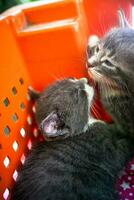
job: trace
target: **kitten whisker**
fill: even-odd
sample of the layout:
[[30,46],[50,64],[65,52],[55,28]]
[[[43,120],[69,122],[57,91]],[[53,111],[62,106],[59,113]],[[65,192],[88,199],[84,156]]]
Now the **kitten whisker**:
[[104,20],[104,15],[102,15],[101,11],[99,14],[99,19],[102,32],[103,36],[106,32],[106,30]]
[[93,32],[97,35],[102,35],[103,34],[100,30],[100,28],[94,26],[94,24],[90,23],[89,26],[89,31],[90,29],[92,33]]
[[96,118],[98,118],[98,120],[101,116],[97,109],[96,109],[95,105],[91,105],[91,109]]
[[[104,83],[104,86],[102,86],[103,88],[103,90],[106,85],[105,84],[107,84],[107,88],[111,89],[109,90],[111,91],[115,91],[117,96],[120,95],[124,95],[124,93],[122,89],[118,87],[120,86],[119,85],[118,82],[117,84],[115,80],[111,80],[105,76],[101,74],[94,70],[92,70],[93,75],[95,80],[100,84],[103,84]],[[104,93],[107,93],[107,96],[109,96],[108,93],[110,91],[108,91]],[[127,89],[127,86],[126,87]]]
[[52,76],[54,80],[57,81],[61,81],[65,79],[66,78],[60,75],[57,76],[57,75],[51,72],[52,73],[49,73],[51,78]]
[[124,94],[126,94],[130,97],[131,97],[131,93],[126,83],[124,82],[126,81],[119,80],[119,83],[122,88],[123,92],[125,90],[126,93]]

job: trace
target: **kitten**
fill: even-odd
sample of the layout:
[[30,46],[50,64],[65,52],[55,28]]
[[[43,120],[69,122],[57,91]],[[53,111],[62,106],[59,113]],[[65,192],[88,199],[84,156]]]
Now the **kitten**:
[[86,78],[82,78],[79,80],[71,78],[71,79],[64,80],[54,83],[54,85],[50,85],[44,92],[40,94],[32,89],[29,90],[30,95],[32,99],[36,99],[36,113],[35,115],[38,126],[46,139],[46,140],[63,139],[69,136],[73,136],[79,134],[88,128],[88,123],[92,121],[97,121],[89,115],[90,108],[92,103],[94,92],[93,87],[92,87],[88,85],[88,81]]
[[52,141],[46,141],[35,145],[32,150],[19,174],[16,184],[13,191],[12,199],[15,200],[117,200],[118,196],[115,188],[116,178],[118,173],[133,154],[132,150],[133,146],[130,139],[124,137],[115,131],[112,126],[106,124],[93,118],[90,112],[91,107],[94,96],[94,92],[93,88],[87,84],[87,79],[84,78],[79,80],[75,79],[66,79],[55,83],[46,90],[40,94],[31,91],[31,96],[37,99],[36,108],[36,116],[37,122],[43,134],[47,139]]
[[133,101],[134,95],[134,30],[129,27],[125,27],[126,23],[127,25],[126,18],[124,21],[124,13],[120,11],[119,12],[120,21],[123,25],[123,27],[115,28],[111,29],[99,42],[98,38],[93,41],[95,37],[91,37],[90,39],[94,45],[89,44],[88,48],[89,60],[88,58],[89,71],[93,75],[93,79],[98,82],[98,86],[100,90],[101,99],[103,104],[106,109],[111,115],[114,121],[120,130],[122,130],[122,133],[127,134],[129,133],[132,138],[134,138],[134,99]]

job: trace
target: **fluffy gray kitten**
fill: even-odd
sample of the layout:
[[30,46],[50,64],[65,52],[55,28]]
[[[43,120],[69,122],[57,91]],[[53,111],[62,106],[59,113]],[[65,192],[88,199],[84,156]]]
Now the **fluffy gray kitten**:
[[122,23],[124,27],[114,28],[111,30],[100,40],[95,36],[91,37],[89,41],[88,51],[89,55],[88,63],[89,65],[89,70],[92,74],[95,82],[98,82],[98,86],[100,90],[101,99],[103,104],[106,109],[111,115],[118,128],[122,131],[123,134],[129,134],[133,140],[134,136],[134,30],[128,26],[125,26],[127,23],[125,18],[123,12],[119,11],[121,24]]
[[55,83],[43,92],[39,94],[35,93],[32,89],[30,92],[32,97],[36,99],[36,116],[37,122],[44,136],[49,140],[38,144],[33,147],[22,169],[19,174],[12,196],[13,200],[117,200],[118,196],[115,187],[117,175],[127,162],[133,155],[133,144],[129,138],[116,131],[113,127],[93,118],[90,112],[94,94],[93,88],[87,84],[87,79],[66,79]]

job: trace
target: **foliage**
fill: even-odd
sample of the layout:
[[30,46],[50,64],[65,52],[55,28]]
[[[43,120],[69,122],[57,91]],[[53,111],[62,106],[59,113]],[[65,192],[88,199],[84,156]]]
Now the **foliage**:
[[35,0],[0,0],[0,12],[2,12],[11,7],[19,4],[33,1],[37,1]]

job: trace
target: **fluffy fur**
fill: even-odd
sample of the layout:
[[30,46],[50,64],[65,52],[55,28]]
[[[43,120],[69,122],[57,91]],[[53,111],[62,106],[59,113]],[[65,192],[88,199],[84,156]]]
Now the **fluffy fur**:
[[55,83],[37,97],[37,95],[32,95],[38,99],[36,105],[36,116],[37,122],[43,134],[47,139],[52,141],[46,141],[38,144],[33,147],[30,154],[25,163],[18,177],[12,196],[14,200],[117,200],[118,196],[115,187],[116,179],[119,172],[130,158],[133,154],[133,144],[129,138],[116,131],[113,126],[108,125],[100,121],[94,120],[90,112],[90,110],[93,98],[93,88],[87,85],[86,79],[82,79],[78,80],[74,79],[67,79]]
[[124,134],[130,134],[133,139],[134,137],[134,100],[133,102],[134,94],[134,30],[130,28],[116,28],[107,33],[106,35],[96,46],[93,53],[88,60],[90,68],[89,69],[92,73],[95,80],[98,84],[100,90],[101,98],[103,104],[106,109],[111,115],[118,128],[120,128]]

